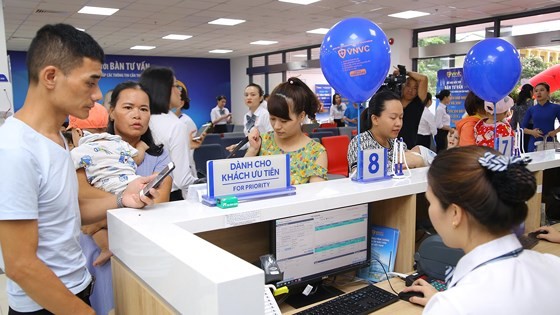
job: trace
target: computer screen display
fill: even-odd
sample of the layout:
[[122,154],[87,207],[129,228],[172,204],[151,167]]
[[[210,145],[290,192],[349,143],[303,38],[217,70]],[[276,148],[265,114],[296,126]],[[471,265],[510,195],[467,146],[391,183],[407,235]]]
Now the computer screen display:
[[368,223],[368,209],[367,204],[358,205],[275,220],[273,228],[272,247],[279,266],[285,277],[277,286],[295,286],[320,280],[331,275],[368,265],[370,258],[370,241]]

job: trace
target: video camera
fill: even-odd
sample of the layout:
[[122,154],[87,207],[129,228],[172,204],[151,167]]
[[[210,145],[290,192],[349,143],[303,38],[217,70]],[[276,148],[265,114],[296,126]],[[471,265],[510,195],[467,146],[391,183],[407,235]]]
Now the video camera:
[[401,92],[402,86],[406,81],[407,77],[406,76],[407,70],[406,72],[406,67],[403,65],[398,65],[399,74],[397,75],[392,74],[388,75],[383,84],[380,90],[385,89],[385,90],[389,90],[401,96]]

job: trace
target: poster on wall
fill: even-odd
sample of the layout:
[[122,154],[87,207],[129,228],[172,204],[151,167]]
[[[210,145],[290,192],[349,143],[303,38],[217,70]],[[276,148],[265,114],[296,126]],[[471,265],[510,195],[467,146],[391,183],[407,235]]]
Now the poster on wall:
[[[452,68],[448,69],[442,69],[437,72],[437,86],[436,93],[444,89],[450,90],[452,98],[450,103],[447,107],[447,111],[451,119],[451,127],[455,127],[456,122],[460,120],[465,112],[464,103],[466,97],[469,91],[463,81],[463,68]],[[436,109],[439,105],[439,100],[436,99]]]
[[316,84],[315,87],[315,92],[317,96],[323,105],[323,108],[328,111],[330,108],[332,101],[332,89],[330,85],[326,84]]
[[[99,82],[99,86],[103,95],[114,88],[119,83],[130,80],[138,81],[142,71],[151,66],[162,66],[172,68],[177,79],[183,82],[187,87],[189,96],[191,100],[190,107],[185,113],[191,117],[199,127],[210,120],[210,110],[216,106],[216,96],[225,95],[228,100],[227,106],[231,111],[230,95],[231,91],[230,74],[230,61],[226,59],[194,58],[166,57],[140,56],[106,55],[102,68],[103,73],[102,78]],[[14,110],[17,111],[23,104],[27,92],[28,82],[26,63],[26,52],[8,51],[10,57],[14,91]]]

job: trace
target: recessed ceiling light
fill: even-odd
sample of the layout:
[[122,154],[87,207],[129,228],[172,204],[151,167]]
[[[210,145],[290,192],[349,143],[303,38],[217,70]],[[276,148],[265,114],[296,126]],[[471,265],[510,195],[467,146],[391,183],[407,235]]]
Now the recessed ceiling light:
[[258,45],[269,45],[276,44],[279,42],[275,41],[259,40],[257,41],[252,42],[249,44]]
[[213,53],[222,54],[229,53],[233,52],[233,50],[225,49],[215,49],[210,51],[209,52],[209,53]]
[[84,6],[83,8],[78,11],[78,13],[87,14],[100,15],[104,15],[108,16],[112,15],[118,11],[119,11],[119,9],[113,8],[97,7],[89,6]]
[[149,50],[154,49],[157,47],[155,46],[149,46],[137,45],[132,47],[129,49],[138,50]]
[[174,34],[170,34],[165,36],[161,38],[163,39],[176,40],[184,40],[188,39],[192,37],[191,35],[186,35]]
[[295,3],[293,4],[307,5],[313,3],[321,1],[319,0],[279,0],[280,2]]
[[393,14],[388,15],[388,16],[397,18],[408,19],[414,18],[422,16],[430,15],[430,13],[423,12],[410,10],[409,11],[405,11]]
[[305,32],[307,33],[315,34],[319,34],[323,35],[327,33],[330,29],[326,28],[316,28],[318,29],[315,29],[311,30]]
[[214,20],[207,23],[210,24],[221,25],[232,26],[246,22],[244,21],[246,20],[236,19],[221,18]]

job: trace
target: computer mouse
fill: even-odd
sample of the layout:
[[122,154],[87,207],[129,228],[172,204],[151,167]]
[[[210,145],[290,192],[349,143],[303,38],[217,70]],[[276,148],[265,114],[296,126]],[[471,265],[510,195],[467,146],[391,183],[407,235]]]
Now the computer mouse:
[[537,238],[537,235],[542,234],[548,234],[548,231],[546,230],[539,230],[537,231],[536,231],[528,233],[528,237],[535,238]]
[[424,297],[424,294],[421,292],[417,291],[413,291],[405,292],[401,291],[398,295],[398,296],[401,300],[408,301],[409,301],[410,298],[414,296],[420,297]]

